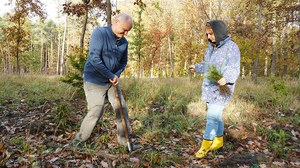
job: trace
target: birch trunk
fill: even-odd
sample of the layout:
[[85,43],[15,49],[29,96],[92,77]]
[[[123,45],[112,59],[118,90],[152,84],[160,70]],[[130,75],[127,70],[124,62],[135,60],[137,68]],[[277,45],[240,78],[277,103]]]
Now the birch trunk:
[[52,73],[52,68],[53,64],[52,66],[53,62],[53,41],[51,38],[50,47],[50,55],[49,62],[49,66],[51,70],[51,75]]
[[246,67],[242,66],[242,79],[245,79],[245,68]]
[[65,19],[64,30],[62,42],[62,49],[60,63],[60,75],[61,77],[64,73],[65,63],[65,45],[66,41],[67,25],[67,16],[66,14]]
[[268,74],[268,57],[266,53],[265,60],[265,65],[264,72],[264,76],[267,76]]
[[60,33],[60,29],[58,32],[58,40],[57,55],[57,63],[56,61],[57,65],[56,63],[56,69],[57,75],[60,75],[60,64],[61,66],[60,61],[61,54],[60,56],[60,51],[61,45],[60,47],[61,44],[60,35],[61,37]]
[[[274,33],[273,34],[272,43],[272,50],[271,63],[270,74],[271,78],[275,77],[276,63],[276,40],[275,33]],[[275,31],[275,27],[273,31],[274,32],[276,32]]]

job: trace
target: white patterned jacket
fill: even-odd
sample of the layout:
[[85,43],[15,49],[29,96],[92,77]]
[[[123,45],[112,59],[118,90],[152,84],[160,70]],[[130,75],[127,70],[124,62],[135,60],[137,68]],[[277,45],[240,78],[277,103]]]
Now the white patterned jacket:
[[[204,77],[202,87],[202,93],[201,100],[206,102],[211,103],[222,105],[227,105],[231,99],[234,91],[235,83],[239,76],[240,72],[240,51],[237,45],[232,41],[230,37],[227,37],[225,40],[221,41],[217,47],[214,47],[212,43],[210,43],[207,49],[204,57],[204,61],[199,64],[195,64],[195,70],[197,73],[204,74]],[[207,71],[209,66],[214,66],[212,65],[216,66],[217,70],[222,73],[222,75],[226,80],[227,84],[231,90],[231,94],[226,96],[221,94],[217,83],[209,81],[206,76]]]

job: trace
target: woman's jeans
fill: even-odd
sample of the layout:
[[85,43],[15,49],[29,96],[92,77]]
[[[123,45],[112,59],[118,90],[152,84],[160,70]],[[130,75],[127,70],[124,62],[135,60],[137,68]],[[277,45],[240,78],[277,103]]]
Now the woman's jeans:
[[223,124],[222,116],[223,110],[225,106],[221,105],[214,104],[210,103],[207,103],[207,108],[206,123],[206,127],[204,137],[204,139],[208,140],[212,140],[217,136],[221,136],[223,135],[224,127],[224,122]]

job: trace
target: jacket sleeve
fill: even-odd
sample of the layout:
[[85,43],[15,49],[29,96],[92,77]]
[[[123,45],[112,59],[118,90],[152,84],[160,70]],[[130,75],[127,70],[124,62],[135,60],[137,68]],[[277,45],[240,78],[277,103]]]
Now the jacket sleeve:
[[228,50],[228,55],[226,63],[222,71],[223,76],[225,79],[227,83],[235,83],[239,76],[240,72],[240,51],[237,45],[234,43],[233,47],[232,45],[231,47],[229,51]]
[[103,32],[98,28],[94,30],[91,36],[90,42],[89,53],[89,60],[92,65],[98,73],[109,79],[113,79],[114,78],[114,74],[106,67],[102,60],[102,56],[103,42],[104,42],[103,37]]
[[205,67],[207,66],[205,61],[202,62],[198,64],[195,64],[195,72],[200,74],[204,74],[205,73],[207,68]]
[[124,70],[127,64],[128,58],[128,45],[127,43],[126,50],[126,51],[122,57],[122,60],[121,58],[120,63],[117,69],[117,72],[115,73],[119,78],[121,74]]

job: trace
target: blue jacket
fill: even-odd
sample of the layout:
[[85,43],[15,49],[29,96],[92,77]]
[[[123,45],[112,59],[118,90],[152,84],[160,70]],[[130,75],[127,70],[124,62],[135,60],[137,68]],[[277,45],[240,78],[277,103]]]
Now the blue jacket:
[[84,81],[101,85],[106,85],[110,83],[109,80],[114,78],[114,74],[120,77],[120,75],[124,70],[127,64],[128,54],[128,43],[125,37],[118,39],[114,34],[110,25],[106,27],[99,27],[94,30],[91,36],[88,57],[84,67]]
[[[201,99],[206,102],[211,103],[222,105],[227,105],[231,99],[234,89],[236,80],[238,79],[240,72],[240,51],[238,46],[231,39],[227,34],[227,30],[223,22],[218,21],[214,21],[213,23],[210,22],[216,37],[216,41],[215,46],[211,41],[209,44],[204,57],[204,61],[198,64],[195,64],[195,70],[197,73],[204,74],[204,77],[202,87],[202,94]],[[210,81],[209,80],[206,75],[208,68],[212,66],[213,64],[217,69],[217,70],[221,72],[223,77],[225,78],[228,86],[231,90],[231,95],[221,95],[218,84]]]

